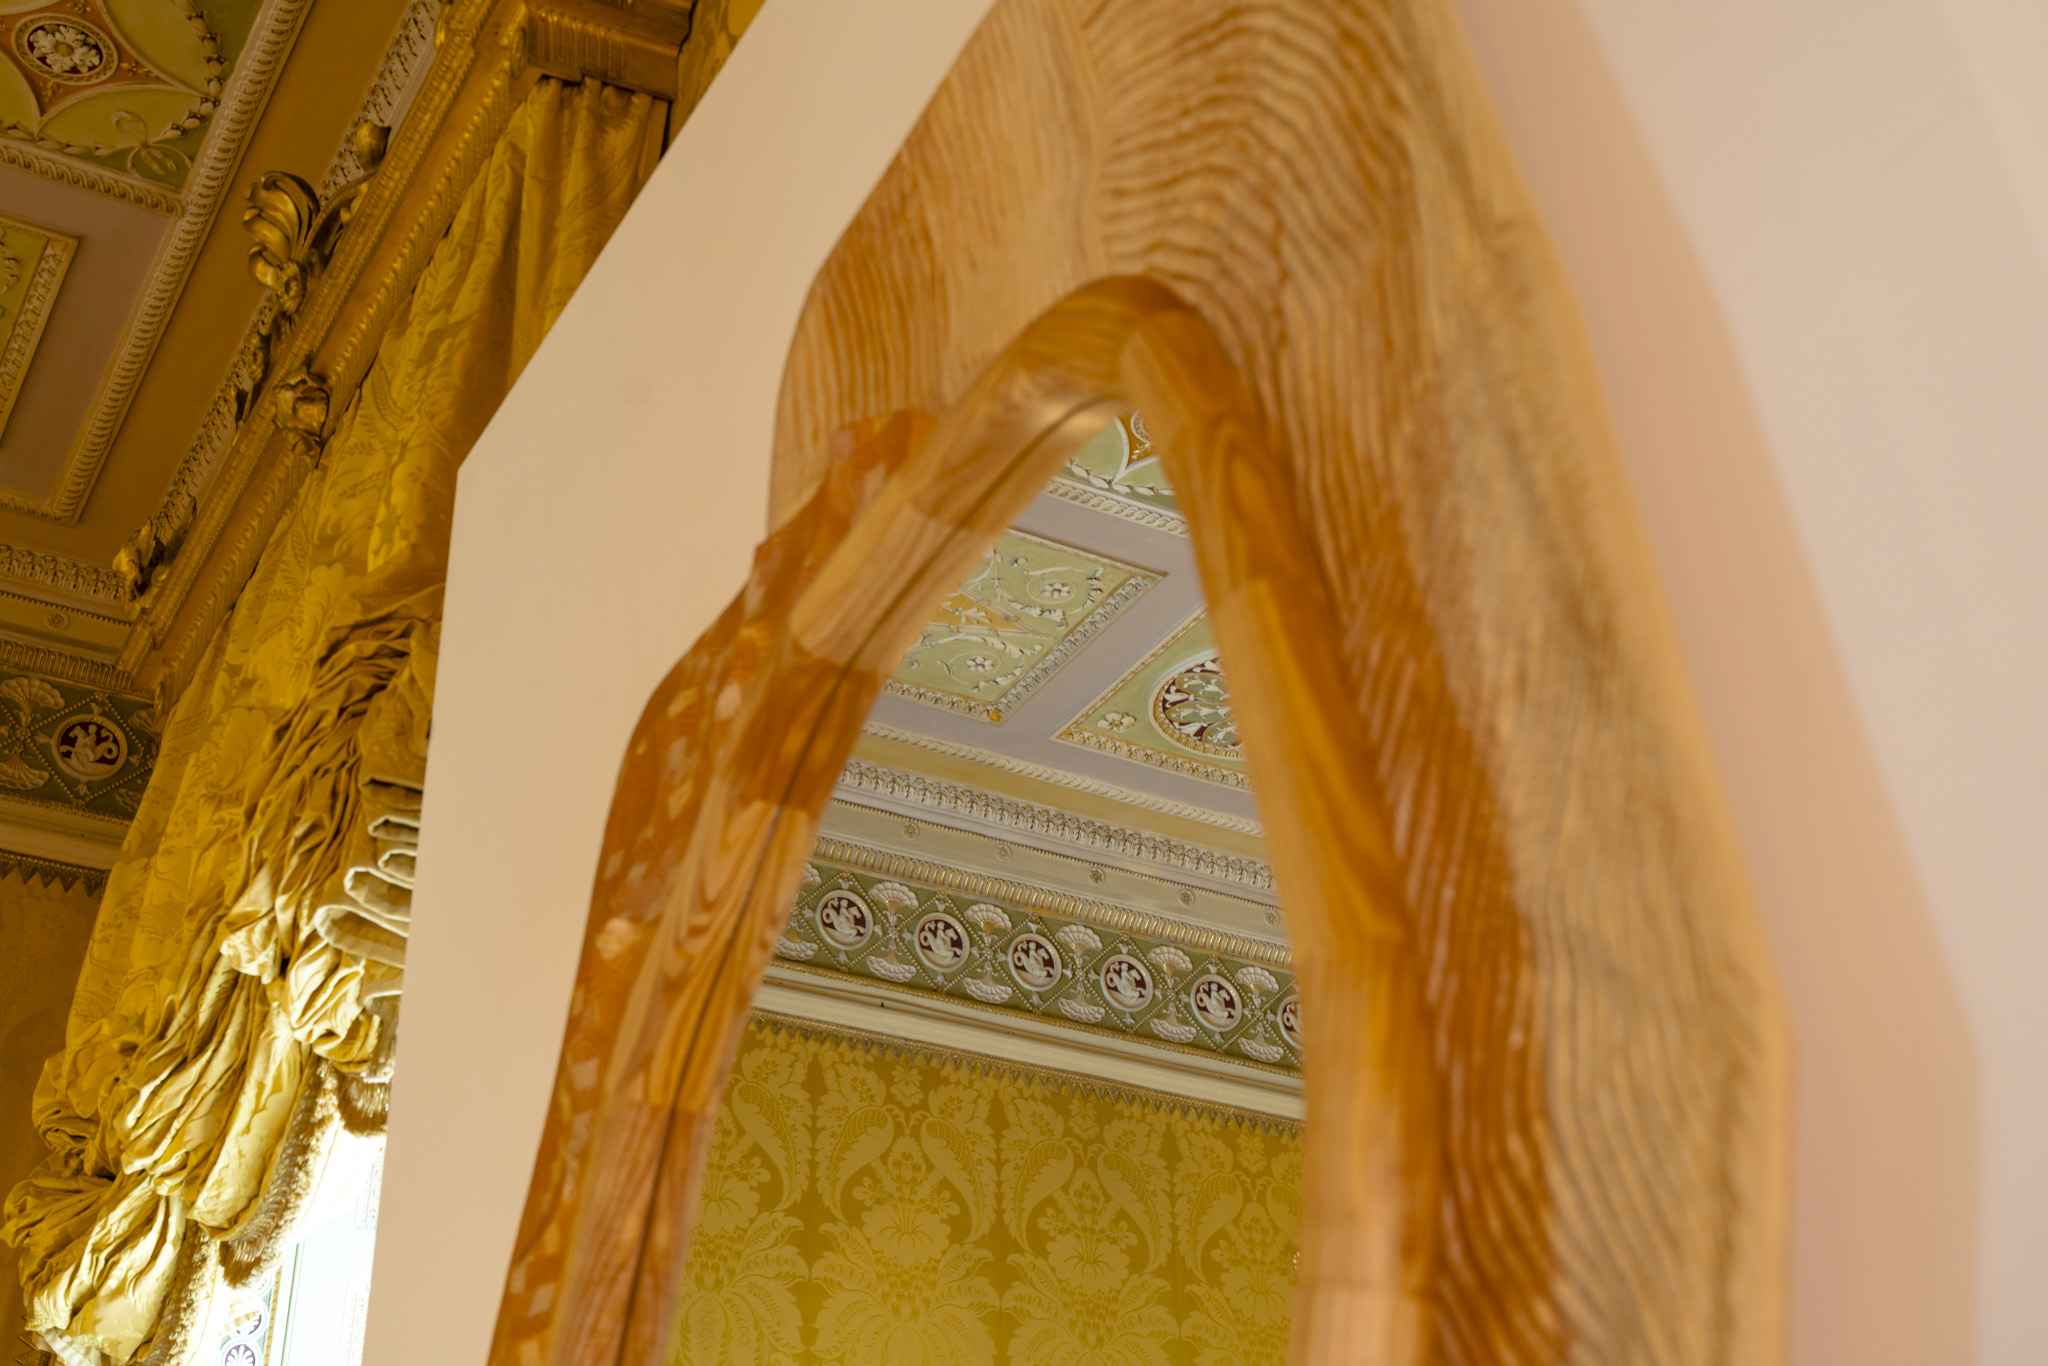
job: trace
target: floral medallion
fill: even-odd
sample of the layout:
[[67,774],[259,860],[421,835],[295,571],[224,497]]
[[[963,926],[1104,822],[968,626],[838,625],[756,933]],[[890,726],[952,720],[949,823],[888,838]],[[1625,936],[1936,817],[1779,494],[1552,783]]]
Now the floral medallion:
[[1057,733],[1058,739],[1142,763],[1229,786],[1244,788],[1249,781],[1228,687],[1206,613],[1196,613]]
[[0,135],[44,152],[143,177],[174,189],[184,186],[207,129],[221,108],[230,65],[227,53],[246,46],[261,0],[2,0],[0,8],[13,10],[0,25]]
[[97,28],[81,19],[43,16],[18,26],[14,36],[15,50],[25,65],[47,78],[67,84],[92,84],[100,81],[118,59],[113,41]]
[[1151,708],[1165,738],[1199,754],[1238,757],[1240,750],[1238,731],[1230,708],[1228,692],[1217,657],[1213,653],[1173,673],[1158,689]]
[[[1291,967],[1285,955],[1249,941],[1216,943],[1211,930],[1161,920],[1144,927],[1122,921],[1128,909],[1103,903],[1080,904],[1067,894],[1015,883],[992,885],[978,875],[913,861],[888,852],[826,839],[808,865],[774,954],[805,973],[876,978],[908,992],[955,998],[1137,1039],[1145,1039],[1293,1071],[1299,1067],[1299,1024]],[[969,896],[1003,895],[1010,904],[964,899]]]

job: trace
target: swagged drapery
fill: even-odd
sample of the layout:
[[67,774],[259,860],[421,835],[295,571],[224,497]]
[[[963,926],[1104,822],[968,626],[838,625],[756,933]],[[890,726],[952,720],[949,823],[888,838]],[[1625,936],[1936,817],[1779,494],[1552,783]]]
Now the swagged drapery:
[[666,106],[642,94],[545,79],[527,96],[476,178],[338,429],[266,546],[250,581],[169,720],[157,769],[109,881],[60,1052],[47,1064],[35,1097],[35,1121],[50,1153],[7,1198],[0,1234],[20,1249],[27,1324],[65,1362],[183,1361],[196,1343],[214,1280],[248,1281],[275,1262],[335,1126],[380,1130],[403,975],[409,892],[456,476],[463,458],[637,193],[658,156]]

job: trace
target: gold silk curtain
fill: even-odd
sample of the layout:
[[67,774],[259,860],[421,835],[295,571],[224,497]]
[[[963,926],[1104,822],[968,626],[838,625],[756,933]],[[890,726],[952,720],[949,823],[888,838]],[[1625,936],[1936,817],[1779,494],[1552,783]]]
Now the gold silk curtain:
[[337,1119],[361,1130],[380,1128],[404,959],[411,866],[456,476],[461,461],[634,198],[657,158],[666,107],[642,94],[544,79],[522,103],[470,189],[336,432],[271,538],[235,608],[169,720],[156,772],[109,881],[61,1052],[45,1066],[34,1113],[49,1156],[7,1199],[1,1233],[20,1249],[27,1322],[68,1362],[179,1360],[189,1354],[213,1276],[253,1276],[281,1251],[316,1153]]
[[772,1363],[944,1363],[948,1366],[1081,1366],[1278,1366],[1284,1352],[1300,1204],[1299,1125],[958,1052],[760,1017],[746,1029],[714,1133],[678,1318],[676,1366],[768,1366]]

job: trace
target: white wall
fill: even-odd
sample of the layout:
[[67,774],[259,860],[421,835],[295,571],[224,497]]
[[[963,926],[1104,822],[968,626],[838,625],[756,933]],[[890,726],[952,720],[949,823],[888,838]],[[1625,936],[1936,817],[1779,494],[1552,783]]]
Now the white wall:
[[[1506,121],[1583,301],[1617,425],[1737,815],[1793,1012],[1800,1063],[1792,1334],[1797,1363],[1921,1363],[2048,1361],[2048,1087],[2048,540],[2042,534],[2048,395],[2048,267],[2032,225],[2046,200],[2038,58],[2013,57],[2033,0],[1728,0],[1713,6],[1621,0],[1459,0]],[[984,0],[773,0],[465,469],[461,488],[405,1024],[368,1342],[371,1365],[482,1360],[537,1135],[616,758],[646,693],[737,585],[760,524],[775,386],[804,287],[962,43]]]
[[459,488],[403,1019],[404,1059],[395,1086],[365,1359],[372,1366],[479,1366],[484,1361],[546,1107],[618,758],[653,687],[738,590],[764,528],[774,407],[786,352],[809,284],[987,7],[984,0],[778,0],[764,9],[466,463]]
[[1576,286],[1744,838],[1794,1017],[1799,1073],[1792,1336],[1798,1363],[2048,1362],[2048,761],[2048,163],[2048,9],[2034,0],[1732,0],[1704,6],[1621,0],[1459,0],[1504,118]]

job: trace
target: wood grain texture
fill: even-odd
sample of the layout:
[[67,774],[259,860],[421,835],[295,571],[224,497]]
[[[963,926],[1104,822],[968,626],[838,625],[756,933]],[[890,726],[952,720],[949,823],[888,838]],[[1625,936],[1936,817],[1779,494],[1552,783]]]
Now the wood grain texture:
[[[697,737],[669,777],[634,777],[643,747],[665,736],[658,694],[622,779],[580,983],[596,981],[616,866],[678,867],[713,850],[763,895],[745,901],[669,876],[659,957],[631,963],[633,1004],[614,1034],[580,988],[563,1075],[606,1070],[605,1096],[559,1086],[493,1361],[655,1362],[667,1330],[707,1113],[812,820],[892,650],[1108,404],[1138,403],[1186,505],[1302,975],[1308,1079],[1307,1184],[1292,1358],[1298,1362],[1771,1362],[1782,1354],[1786,1042],[1774,982],[1568,296],[1442,0],[1002,0],[973,41],[813,287],[786,373],[776,452],[777,545],[795,537],[824,557],[801,585],[754,589],[735,608],[767,659],[809,662],[728,681],[740,715],[775,715],[779,746]],[[819,500],[890,463],[852,460],[847,432],[904,431],[875,415],[943,415],[863,509],[819,532]],[[722,784],[773,784],[779,817],[694,805]],[[717,669],[718,631],[678,671]],[[838,677],[832,707],[795,698]],[[598,1135],[564,1168],[564,1134]],[[651,1134],[695,1136],[664,1159]]]

